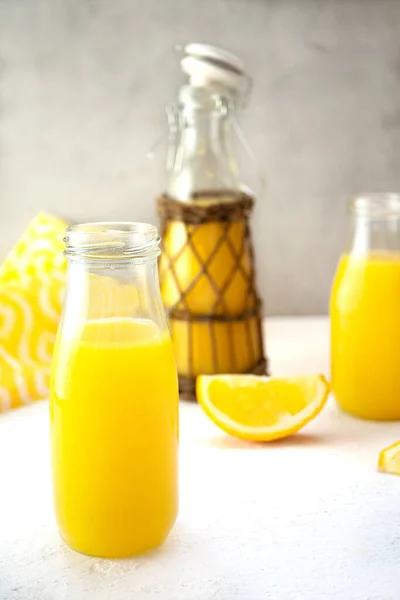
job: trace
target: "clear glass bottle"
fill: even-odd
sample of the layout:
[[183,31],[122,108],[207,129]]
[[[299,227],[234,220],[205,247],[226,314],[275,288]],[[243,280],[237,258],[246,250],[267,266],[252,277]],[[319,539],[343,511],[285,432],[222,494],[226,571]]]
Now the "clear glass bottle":
[[69,546],[86,554],[104,557],[131,556],[155,547],[166,538],[177,515],[178,391],[175,361],[160,294],[157,267],[159,240],[157,229],[152,225],[133,223],[95,223],[69,227],[66,236],[66,252],[68,263],[66,298],[56,342],[52,368],[50,404],[53,480],[56,516],[61,535]]
[[234,147],[235,109],[241,97],[244,74],[235,67],[222,67],[223,60],[209,62],[197,49],[196,59],[191,56],[188,64],[183,61],[184,70],[190,77],[190,82],[181,89],[178,106],[169,111],[171,133],[168,157],[168,177],[166,199],[163,206],[167,206],[168,217],[162,229],[163,249],[160,264],[161,293],[168,314],[180,381],[206,373],[265,372],[260,316],[260,301],[255,287],[254,260],[248,217],[254,200],[252,192],[242,184]]
[[344,410],[361,418],[376,420],[400,420],[400,201],[400,195],[375,193],[358,196],[350,202],[351,235],[349,248],[341,258],[336,275],[331,296],[331,356],[332,388],[337,401]]

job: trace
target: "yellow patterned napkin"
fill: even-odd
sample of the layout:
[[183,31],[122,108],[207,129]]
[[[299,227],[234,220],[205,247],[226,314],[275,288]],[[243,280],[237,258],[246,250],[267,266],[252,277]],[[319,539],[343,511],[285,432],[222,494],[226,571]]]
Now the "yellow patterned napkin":
[[63,238],[67,223],[58,218],[46,213],[40,213],[31,223],[26,231],[0,267],[0,412],[29,403],[47,396],[51,356],[56,332],[61,311],[65,280],[65,259],[63,253]]

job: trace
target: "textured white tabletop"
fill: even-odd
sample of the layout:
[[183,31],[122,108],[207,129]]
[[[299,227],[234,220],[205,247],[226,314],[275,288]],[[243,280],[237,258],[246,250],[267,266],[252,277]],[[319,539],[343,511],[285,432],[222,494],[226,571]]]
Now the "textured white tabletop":
[[[400,478],[376,473],[378,450],[400,438],[400,423],[377,424],[358,421],[339,413],[333,402],[302,433],[285,441],[268,445],[250,445],[227,436],[214,427],[195,404],[181,403],[181,511],[176,527],[165,545],[156,551],[137,559],[110,561],[85,557],[67,548],[59,539],[53,518],[50,487],[47,402],[0,416],[0,600],[251,600],[400,600]],[[328,323],[326,319],[274,319],[267,323],[268,348],[273,374],[322,371],[328,374]]]

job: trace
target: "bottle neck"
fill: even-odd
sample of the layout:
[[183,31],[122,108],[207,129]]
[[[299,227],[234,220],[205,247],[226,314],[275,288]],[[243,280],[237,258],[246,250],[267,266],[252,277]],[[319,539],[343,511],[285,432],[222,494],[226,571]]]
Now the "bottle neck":
[[72,226],[67,229],[65,241],[68,261],[66,296],[64,306],[63,325],[72,330],[79,330],[88,319],[125,318],[147,319],[153,321],[163,330],[166,326],[159,286],[157,264],[157,258],[159,254],[159,239],[157,230],[154,226],[143,223],[88,223]]
[[378,253],[400,253],[400,216],[377,219],[373,219],[364,215],[356,215],[352,217],[349,248],[351,255],[362,256]]
[[129,318],[148,320],[152,321],[161,329],[167,328],[160,292],[156,258],[138,262],[133,261],[115,266],[110,262],[102,264],[73,259],[69,260],[67,272],[67,281],[63,320],[65,325],[74,330],[79,329],[90,319]]
[[218,98],[209,98],[202,103],[184,105],[180,112],[178,130],[174,140],[173,162],[169,174],[167,190],[169,195],[178,200],[189,201],[195,197],[200,199],[202,191],[210,198],[214,190],[218,196],[227,191],[234,193],[238,191],[240,187],[238,170],[231,143],[231,115],[228,103]]
[[183,127],[181,142],[184,145],[187,152],[203,154],[204,153],[222,153],[227,155],[231,152],[229,143],[230,129],[230,123],[228,117],[219,113],[203,114],[196,114],[196,111],[185,115],[186,121]]
[[372,194],[365,196],[360,196],[351,202],[351,215],[350,238],[349,250],[352,255],[363,256],[378,253],[400,253],[400,197],[395,194]]

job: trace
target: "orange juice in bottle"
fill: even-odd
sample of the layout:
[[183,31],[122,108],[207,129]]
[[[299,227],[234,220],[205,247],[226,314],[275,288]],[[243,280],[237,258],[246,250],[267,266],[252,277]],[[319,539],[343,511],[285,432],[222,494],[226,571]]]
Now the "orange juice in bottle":
[[153,225],[104,223],[74,226],[67,231],[68,281],[64,312],[57,339],[53,361],[50,402],[53,481],[56,516],[61,535],[69,546],[86,554],[103,557],[121,557],[135,555],[158,546],[171,530],[177,515],[178,389],[173,350],[162,307],[157,276],[158,236]]
[[351,204],[352,220],[352,240],[350,249],[341,258],[336,275],[331,296],[331,355],[333,392],[340,406],[346,411],[361,418],[375,420],[400,420],[400,201],[400,196],[395,194],[371,194],[356,198]]
[[162,226],[162,254],[160,262],[160,280],[162,297],[167,310],[182,392],[193,392],[195,376],[205,373],[265,372],[265,365],[260,317],[260,301],[257,294],[254,271],[254,261],[249,220],[254,200],[251,193],[245,192],[235,156],[232,140],[235,127],[235,110],[242,100],[248,80],[242,62],[231,54],[216,48],[199,44],[190,44],[185,50],[181,65],[190,81],[180,89],[179,104],[169,113],[173,138],[170,148],[167,193],[158,200]]

